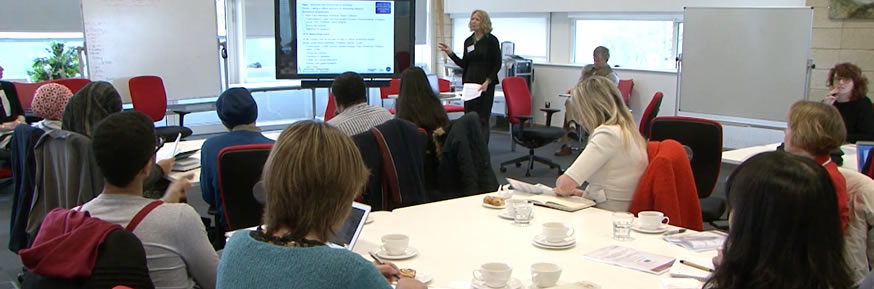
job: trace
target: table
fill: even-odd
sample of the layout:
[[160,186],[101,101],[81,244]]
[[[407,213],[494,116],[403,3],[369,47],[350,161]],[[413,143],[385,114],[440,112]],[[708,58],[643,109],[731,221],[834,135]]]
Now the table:
[[[443,102],[459,101],[462,100],[460,92],[441,92],[436,96]],[[398,98],[398,94],[390,94],[386,97],[392,99],[396,99]]]
[[[539,262],[549,262],[559,264],[563,269],[560,284],[581,281],[591,281],[606,289],[631,289],[662,288],[663,281],[672,279],[667,272],[660,276],[584,259],[583,254],[614,244],[667,256],[709,260],[717,251],[694,252],[666,242],[660,239],[662,235],[651,235],[632,232],[633,241],[620,242],[612,239],[612,212],[591,208],[572,213],[535,206],[532,225],[521,227],[497,216],[502,210],[489,209],[481,206],[483,194],[467,197],[397,209],[391,212],[375,212],[371,215],[375,221],[365,226],[353,251],[369,259],[367,252],[377,250],[381,243],[381,236],[392,233],[402,233],[410,236],[410,246],[419,249],[418,255],[408,260],[392,261],[401,268],[412,268],[435,277],[429,286],[439,288],[470,288],[471,274],[480,265],[487,262],[502,262],[510,264],[513,269],[513,277],[521,280],[525,289],[530,283],[530,265]],[[544,250],[531,245],[532,238],[540,232],[542,223],[551,221],[562,221],[575,228],[576,247],[566,250]]]
[[[738,165],[754,155],[764,152],[773,151],[781,144],[779,143],[769,144],[749,147],[728,151],[722,152],[722,162],[727,164]],[[855,144],[846,144],[840,147],[844,153],[843,158],[843,163],[842,167],[856,171],[858,171],[857,156]]]

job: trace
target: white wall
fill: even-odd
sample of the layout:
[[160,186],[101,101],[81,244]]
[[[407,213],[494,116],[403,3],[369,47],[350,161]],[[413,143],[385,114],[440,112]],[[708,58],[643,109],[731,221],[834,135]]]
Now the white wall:
[[805,4],[805,0],[617,0],[611,1],[589,0],[541,0],[537,1],[527,0],[445,0],[445,13],[469,13],[475,9],[482,9],[490,13],[519,12],[569,12],[592,11],[623,12],[651,12],[682,11],[685,6],[749,7],[754,6],[801,6]]
[[83,32],[80,0],[2,0],[0,7],[0,32]]

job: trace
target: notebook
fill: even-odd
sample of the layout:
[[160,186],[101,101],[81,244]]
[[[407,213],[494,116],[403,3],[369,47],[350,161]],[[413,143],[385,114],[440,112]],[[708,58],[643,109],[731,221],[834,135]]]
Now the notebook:
[[367,218],[372,208],[368,205],[356,202],[353,202],[351,210],[340,230],[337,231],[331,242],[338,246],[352,250],[363,228]]
[[200,167],[201,163],[200,164],[200,159],[196,158],[184,158],[180,159],[177,159],[174,163],[172,167],[172,171],[183,172],[192,170]]
[[580,197],[561,197],[556,195],[550,187],[540,184],[533,185],[510,178],[506,178],[514,190],[531,194],[531,196],[524,197],[536,205],[547,207],[564,211],[573,212],[581,210],[595,205],[595,201]]

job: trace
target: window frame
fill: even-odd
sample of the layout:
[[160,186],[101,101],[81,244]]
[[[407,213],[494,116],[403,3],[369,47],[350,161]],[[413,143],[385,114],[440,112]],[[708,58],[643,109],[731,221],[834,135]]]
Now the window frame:
[[[489,17],[493,20],[503,18],[540,18],[545,20],[545,28],[543,32],[546,37],[545,42],[545,55],[518,55],[524,58],[531,59],[535,63],[549,63],[550,57],[551,37],[552,13],[489,13]],[[469,21],[470,13],[453,13],[449,15],[452,21],[452,25],[450,29],[452,32],[452,43],[454,43],[460,36],[462,40],[469,36],[469,34],[459,35],[455,35],[454,31],[455,29],[456,21],[461,21],[466,24]]]
[[[683,22],[683,13],[671,12],[631,13],[593,13],[573,13],[568,16],[571,23],[571,34],[570,55],[569,63],[577,65],[583,65],[592,64],[589,62],[577,62],[577,53],[578,21],[594,20],[621,21],[668,21],[672,22],[671,57],[675,59],[673,67],[669,69],[655,67],[621,66],[616,68],[631,70],[654,71],[678,72],[678,62],[676,61],[680,56],[679,52],[682,46],[680,31],[679,27]],[[588,58],[591,52],[586,52]]]

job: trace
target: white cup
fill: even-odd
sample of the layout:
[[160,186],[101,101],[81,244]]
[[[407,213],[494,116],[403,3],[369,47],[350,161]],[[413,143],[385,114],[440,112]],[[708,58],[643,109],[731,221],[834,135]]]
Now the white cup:
[[662,212],[656,211],[643,211],[638,213],[638,217],[641,228],[646,229],[659,229],[663,225],[669,224],[669,218],[665,216]]
[[542,234],[545,238],[547,242],[554,243],[558,243],[563,241],[567,238],[573,236],[575,231],[571,228],[565,224],[560,222],[549,222],[542,224]]
[[505,200],[505,210],[507,215],[510,216],[514,216],[515,212],[514,207],[519,203],[527,202],[527,200],[517,199],[509,199]]
[[383,247],[384,251],[386,251],[388,255],[396,256],[403,255],[408,247],[409,243],[409,238],[407,235],[399,234],[390,234],[382,236]]
[[496,288],[501,288],[506,286],[511,277],[512,269],[508,264],[502,263],[488,263],[481,265],[479,269],[473,271],[473,278],[484,283],[489,287]]
[[536,263],[531,265],[532,283],[539,287],[550,287],[555,285],[560,278],[562,268],[556,264],[550,263]]

